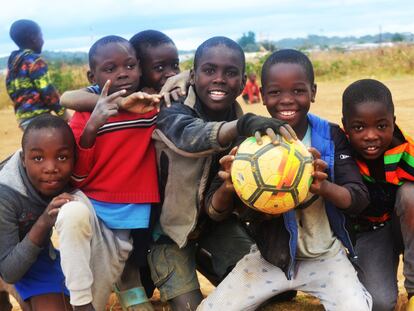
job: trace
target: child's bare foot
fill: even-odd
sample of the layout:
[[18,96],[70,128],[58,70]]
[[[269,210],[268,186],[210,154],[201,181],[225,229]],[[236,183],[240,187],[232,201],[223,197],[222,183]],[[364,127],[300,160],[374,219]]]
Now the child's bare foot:
[[76,311],[95,311],[95,310],[92,304],[90,302],[89,304],[80,306],[73,306],[73,310]]

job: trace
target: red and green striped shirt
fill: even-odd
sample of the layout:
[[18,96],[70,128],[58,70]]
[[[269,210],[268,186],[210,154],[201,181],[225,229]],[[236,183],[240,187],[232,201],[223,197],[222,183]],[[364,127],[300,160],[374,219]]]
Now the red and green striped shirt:
[[370,193],[371,203],[369,207],[360,215],[360,217],[373,223],[381,223],[390,219],[394,208],[396,191],[405,181],[414,181],[414,142],[410,137],[405,134],[396,126],[394,134],[404,139],[403,143],[388,150],[384,154],[384,160],[385,180],[380,181],[376,180],[371,176],[367,163],[360,158],[356,158],[359,169],[364,181],[367,186]]

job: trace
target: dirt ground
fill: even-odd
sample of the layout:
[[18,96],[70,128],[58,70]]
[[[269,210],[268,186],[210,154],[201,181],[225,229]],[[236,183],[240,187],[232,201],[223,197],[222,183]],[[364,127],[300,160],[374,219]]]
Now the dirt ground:
[[[406,133],[412,137],[414,136],[414,94],[413,90],[414,82],[414,77],[407,77],[403,78],[384,80],[383,81],[391,90],[394,99],[396,119],[397,123]],[[328,119],[333,122],[340,123],[341,115],[341,95],[346,86],[353,81],[330,82],[323,82],[318,84],[318,92],[315,103],[311,105],[311,112]],[[21,132],[18,128],[13,113],[11,106],[9,109],[0,110],[0,161],[20,147]],[[323,309],[318,300],[304,294],[300,293],[296,299],[292,302],[275,304],[261,308],[265,311],[303,310],[314,311]],[[245,112],[252,112],[264,115],[268,115],[264,106],[260,104],[248,105],[243,104],[243,108]],[[399,277],[400,293],[400,297],[397,310],[403,310],[404,303],[406,302],[405,293],[403,286],[403,278],[400,271]],[[201,278],[201,284],[203,292],[206,296],[214,287],[205,279]],[[160,303],[158,294],[156,293],[152,300],[156,306],[156,310],[163,311],[168,309]],[[116,311],[121,310],[114,296],[111,296],[107,311],[113,305],[112,310]],[[12,310],[21,310],[17,306]]]

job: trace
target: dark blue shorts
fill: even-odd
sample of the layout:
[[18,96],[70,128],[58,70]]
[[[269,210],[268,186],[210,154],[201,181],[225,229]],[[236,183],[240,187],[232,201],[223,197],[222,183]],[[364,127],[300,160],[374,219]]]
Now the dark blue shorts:
[[65,279],[60,264],[60,254],[56,249],[56,260],[50,259],[48,246],[39,254],[37,259],[31,267],[19,281],[15,283],[15,288],[23,300],[26,300],[34,296],[43,295],[43,294],[60,293],[69,296],[69,292],[65,285]]

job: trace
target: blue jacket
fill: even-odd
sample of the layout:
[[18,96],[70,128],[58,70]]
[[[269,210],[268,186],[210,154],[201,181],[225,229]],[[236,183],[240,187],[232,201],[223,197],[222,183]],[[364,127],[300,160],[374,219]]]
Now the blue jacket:
[[[331,124],[325,120],[311,114],[308,114],[308,118],[311,129],[311,145],[317,149],[321,154],[321,159],[325,161],[328,165],[328,177],[330,181],[335,182],[335,143],[331,136]],[[345,225],[346,221],[345,216],[342,211],[337,208],[329,201],[325,201],[325,209],[332,229],[334,233],[347,249],[351,258],[356,256],[350,237]],[[291,257],[293,259],[296,257],[297,240],[298,236],[298,230],[295,215],[295,211],[291,210],[283,215],[285,226],[290,235],[290,241],[289,245]],[[291,259],[287,273],[288,278],[292,277],[294,265],[294,260],[292,260]],[[351,155],[350,152],[346,154],[342,154],[342,157]],[[368,196],[365,201],[368,203]],[[365,188],[365,194],[367,194],[367,190]]]

